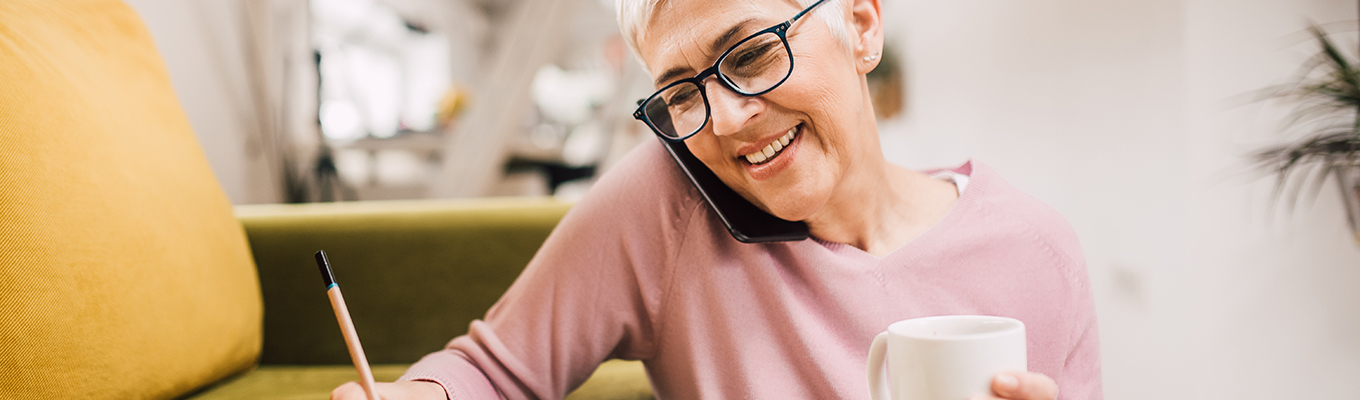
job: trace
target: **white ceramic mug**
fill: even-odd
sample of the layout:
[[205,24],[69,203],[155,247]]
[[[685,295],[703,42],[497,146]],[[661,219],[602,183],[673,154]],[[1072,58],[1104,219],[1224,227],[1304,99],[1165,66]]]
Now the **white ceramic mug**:
[[891,324],[886,331],[877,335],[871,346],[868,362],[868,380],[871,397],[875,400],[964,400],[974,396],[992,394],[991,383],[996,374],[1003,371],[1026,371],[1026,343],[1023,323],[1015,319],[992,316],[948,315],[905,320]]

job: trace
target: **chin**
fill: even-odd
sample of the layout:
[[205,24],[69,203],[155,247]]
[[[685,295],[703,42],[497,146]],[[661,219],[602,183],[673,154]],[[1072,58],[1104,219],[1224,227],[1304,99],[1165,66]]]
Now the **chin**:
[[801,221],[810,217],[825,204],[828,196],[817,196],[815,191],[807,190],[803,188],[790,188],[790,190],[776,191],[772,193],[764,193],[760,196],[744,196],[749,199],[756,197],[753,201],[758,207],[775,216],[788,221]]
[[833,192],[835,177],[825,173],[818,173],[818,168],[807,168],[807,164],[796,164],[784,171],[774,179],[760,181],[741,179],[744,187],[737,190],[740,195],[763,210],[779,218],[790,221],[800,221],[808,219],[824,207],[829,201]]

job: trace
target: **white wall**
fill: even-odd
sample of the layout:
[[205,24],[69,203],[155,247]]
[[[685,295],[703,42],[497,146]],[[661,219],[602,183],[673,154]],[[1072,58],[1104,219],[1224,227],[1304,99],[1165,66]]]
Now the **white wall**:
[[254,190],[247,166],[246,123],[237,106],[246,99],[245,77],[239,55],[240,44],[238,0],[205,1],[143,0],[123,0],[135,9],[152,34],[166,65],[176,92],[213,169],[223,189],[234,204],[262,202],[260,191]]
[[1308,17],[1321,22],[1355,19],[1354,2],[1278,0],[1164,0],[1130,1],[1052,0],[1009,1],[999,0],[885,0],[889,33],[907,60],[908,116],[883,124],[885,151],[891,161],[914,167],[952,165],[972,157],[997,167],[1012,183],[1055,206],[1068,217],[1083,239],[1101,324],[1106,392],[1108,399],[1223,399],[1350,398],[1360,367],[1360,293],[1349,288],[1360,282],[1360,247],[1351,241],[1335,190],[1291,216],[1268,209],[1269,180],[1252,180],[1244,155],[1267,144],[1283,110],[1259,105],[1233,108],[1233,98],[1283,80],[1301,63],[1308,46],[1290,47]]
[[[1360,296],[1354,286],[1360,282],[1360,252],[1350,237],[1335,187],[1328,187],[1315,204],[1303,207],[1292,216],[1269,218],[1269,181],[1253,185],[1226,183],[1202,186],[1190,194],[1192,252],[1189,264],[1195,266],[1197,357],[1204,361],[1199,377],[1222,398],[1354,398],[1360,371]],[[1187,1],[1185,103],[1188,119],[1191,177],[1205,181],[1239,159],[1240,154],[1280,139],[1272,134],[1286,108],[1234,107],[1225,98],[1286,80],[1315,48],[1308,44],[1290,46],[1308,39],[1300,31],[1308,19],[1319,22],[1349,21],[1336,27],[1346,32],[1346,48],[1355,49],[1355,1],[1282,0],[1262,1],[1197,0]]]

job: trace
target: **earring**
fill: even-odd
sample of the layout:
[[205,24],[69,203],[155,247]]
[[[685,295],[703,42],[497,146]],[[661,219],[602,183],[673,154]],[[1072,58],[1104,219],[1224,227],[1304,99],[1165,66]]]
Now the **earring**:
[[876,52],[868,56],[863,57],[863,61],[867,62],[871,62],[878,59],[878,58],[880,54],[879,52]]

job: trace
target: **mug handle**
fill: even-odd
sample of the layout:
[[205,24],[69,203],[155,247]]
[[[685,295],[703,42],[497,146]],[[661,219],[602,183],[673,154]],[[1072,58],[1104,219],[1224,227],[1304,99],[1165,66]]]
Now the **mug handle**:
[[876,400],[887,400],[891,399],[890,393],[891,389],[886,384],[886,359],[887,331],[878,334],[874,339],[869,352],[868,363],[868,383],[871,399]]

